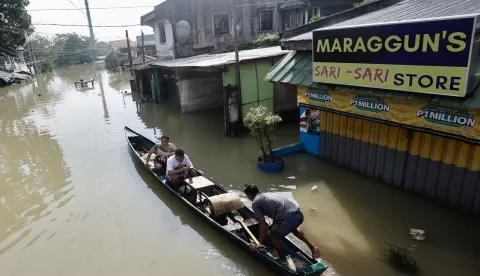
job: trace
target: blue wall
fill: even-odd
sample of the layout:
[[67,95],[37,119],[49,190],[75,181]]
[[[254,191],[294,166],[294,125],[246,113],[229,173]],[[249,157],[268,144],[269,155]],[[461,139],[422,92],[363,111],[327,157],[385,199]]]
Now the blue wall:
[[[318,155],[319,155],[319,146],[320,140],[319,135],[314,134],[300,131],[300,140],[303,144],[306,151],[313,154]],[[300,106],[300,112],[299,117],[304,113],[307,108]]]

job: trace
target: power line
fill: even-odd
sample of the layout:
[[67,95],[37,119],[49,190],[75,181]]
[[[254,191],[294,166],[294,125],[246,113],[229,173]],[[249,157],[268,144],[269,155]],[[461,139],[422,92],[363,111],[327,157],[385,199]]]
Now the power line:
[[[88,18],[89,18],[89,15],[76,5],[70,0],[67,0],[76,8],[81,12]],[[91,24],[91,23],[89,20],[90,25],[88,25],[89,29],[91,27],[92,28],[95,26],[90,26]],[[122,39],[124,39],[118,36],[115,36],[120,38]],[[104,26],[103,28],[108,31]],[[90,29],[91,32],[94,32],[92,31],[94,30]]]
[[[121,6],[117,7],[91,7],[88,9],[93,10],[98,10],[117,9],[127,9],[146,8],[155,8],[155,6]],[[76,10],[78,9],[68,8],[61,8],[57,9],[28,9],[25,11],[31,11],[35,12],[42,11],[67,11]],[[85,10],[85,8],[81,8],[79,9]]]
[[[53,26],[72,27],[89,27],[89,25],[79,24],[67,24],[49,23],[32,23],[32,25],[43,26]],[[132,24],[130,25],[93,25],[92,27],[108,28],[112,28],[121,27],[121,28],[126,27],[130,27],[143,26],[139,24]]]

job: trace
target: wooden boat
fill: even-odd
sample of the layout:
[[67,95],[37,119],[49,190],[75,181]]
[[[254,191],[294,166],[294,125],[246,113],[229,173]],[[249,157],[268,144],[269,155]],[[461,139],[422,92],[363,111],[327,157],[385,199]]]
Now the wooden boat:
[[[257,259],[281,275],[298,276],[308,275],[313,276],[319,276],[326,270],[326,266],[314,259],[294,243],[287,237],[281,241],[286,254],[290,256],[295,266],[294,270],[290,268],[285,258],[280,259],[274,255],[272,250],[262,250],[258,249],[254,251],[249,250],[249,244],[256,240],[257,237],[250,238],[249,232],[258,234],[259,224],[255,219],[253,212],[249,207],[245,206],[231,214],[216,216],[205,206],[206,198],[229,193],[223,186],[217,183],[200,170],[196,169],[198,176],[194,178],[192,183],[186,182],[192,188],[194,192],[187,195],[180,192],[169,184],[166,176],[159,176],[152,170],[153,162],[148,166],[144,166],[159,182],[163,186],[209,224],[216,230],[230,239],[231,241]],[[125,126],[125,134],[132,153],[136,156],[137,161],[145,164],[144,157],[147,153],[155,144],[154,142]],[[243,225],[235,220],[235,215],[240,214],[243,220]],[[272,245],[267,239],[266,246],[271,249]],[[249,231],[246,230],[242,227],[247,227]]]

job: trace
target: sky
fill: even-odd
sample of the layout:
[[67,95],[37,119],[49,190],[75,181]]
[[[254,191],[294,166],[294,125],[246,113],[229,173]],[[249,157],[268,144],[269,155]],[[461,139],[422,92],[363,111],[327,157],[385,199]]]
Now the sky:
[[[153,10],[155,5],[159,4],[165,0],[88,0],[90,8],[111,7],[149,6],[139,8],[98,10],[92,9],[90,11],[93,25],[127,25],[140,24],[140,17],[145,14]],[[63,26],[45,26],[35,25],[35,23],[74,24],[88,25],[87,16],[79,10],[70,10],[68,11],[28,11],[32,18],[32,23],[35,27],[35,31],[42,35],[49,36],[45,33],[51,34],[60,33],[75,32],[82,35],[89,36],[89,27]],[[136,36],[141,34],[142,29],[145,34],[153,34],[153,29],[148,26],[137,26],[133,27],[107,28],[94,27],[95,38],[99,41],[107,41],[125,39],[125,30],[128,30],[130,40],[136,40]],[[85,8],[84,0],[30,0],[30,4],[25,8],[28,10],[43,9],[50,9],[77,8]]]

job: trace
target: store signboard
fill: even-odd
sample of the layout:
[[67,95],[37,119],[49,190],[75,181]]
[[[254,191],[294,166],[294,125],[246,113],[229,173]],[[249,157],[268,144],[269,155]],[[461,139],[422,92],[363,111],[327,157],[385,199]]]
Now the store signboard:
[[477,16],[440,18],[420,21],[399,22],[376,25],[367,25],[339,28],[329,28],[313,31],[312,47],[313,55],[313,81],[318,82],[404,91],[462,97],[474,89],[475,70],[470,70],[472,63],[472,54],[475,30],[477,23]]
[[480,141],[480,109],[472,109],[465,107],[442,104],[443,103],[433,103],[403,99],[397,99],[386,96],[380,96],[368,94],[323,89],[317,88],[298,87],[297,94],[298,103],[319,108],[342,112],[384,121],[388,121],[397,124],[436,131],[463,137],[467,140],[471,140]]

